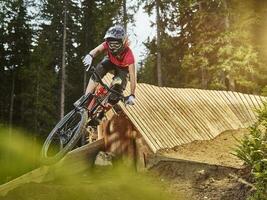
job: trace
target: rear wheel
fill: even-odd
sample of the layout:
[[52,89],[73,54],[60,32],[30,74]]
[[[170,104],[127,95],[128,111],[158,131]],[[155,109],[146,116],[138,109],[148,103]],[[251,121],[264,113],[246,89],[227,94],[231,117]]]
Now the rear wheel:
[[85,130],[85,126],[87,121],[88,116],[87,111],[86,109],[74,109],[62,118],[52,131],[50,133],[44,143],[41,153],[41,160],[43,164],[52,164],[58,161],[63,157],[65,156],[65,154],[73,148],[79,140],[83,134]]

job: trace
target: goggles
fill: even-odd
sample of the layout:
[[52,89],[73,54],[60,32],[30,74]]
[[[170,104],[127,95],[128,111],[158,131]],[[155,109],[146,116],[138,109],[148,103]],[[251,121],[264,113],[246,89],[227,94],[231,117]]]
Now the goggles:
[[109,41],[107,42],[110,49],[113,50],[117,50],[121,48],[123,44],[121,43],[123,42],[117,41],[113,40],[115,41]]

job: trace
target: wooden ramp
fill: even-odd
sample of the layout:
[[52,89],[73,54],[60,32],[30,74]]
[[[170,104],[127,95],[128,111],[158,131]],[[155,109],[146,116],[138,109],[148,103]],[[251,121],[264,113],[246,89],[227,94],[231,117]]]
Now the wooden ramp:
[[65,156],[61,161],[54,165],[50,166],[44,166],[40,168],[34,170],[0,186],[0,196],[5,196],[8,192],[21,185],[32,182],[37,183],[52,181],[63,176],[69,176],[85,171],[93,165],[95,158],[98,152],[104,149],[104,138],[95,142],[76,149]]
[[[161,149],[171,148],[182,144],[189,143],[196,140],[209,140],[214,138],[221,133],[227,130],[232,130],[241,128],[245,128],[251,125],[256,121],[257,115],[255,111],[260,108],[267,99],[266,97],[244,94],[238,92],[209,90],[159,87],[146,84],[138,83],[136,91],[136,105],[125,107],[122,103],[120,104],[123,110],[144,138],[153,152],[156,152]],[[109,82],[112,76],[106,76],[105,81]],[[129,94],[129,83],[128,85],[125,94]]]

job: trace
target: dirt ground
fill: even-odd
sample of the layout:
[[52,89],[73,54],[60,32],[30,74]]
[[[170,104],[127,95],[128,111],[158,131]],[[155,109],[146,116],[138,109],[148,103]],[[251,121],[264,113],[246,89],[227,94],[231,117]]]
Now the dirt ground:
[[251,194],[251,187],[248,183],[252,181],[249,175],[250,169],[244,167],[243,162],[231,154],[238,143],[236,139],[240,139],[249,132],[243,128],[242,130],[228,131],[224,132],[214,139],[209,141],[197,141],[160,152],[158,156],[154,157],[154,164],[151,168],[151,172],[158,174],[160,181],[168,185],[169,191],[171,193],[182,193],[185,200],[244,200]]
[[175,147],[172,149],[162,151],[161,154],[169,158],[183,159],[187,160],[200,162],[204,163],[213,164],[232,167],[237,168],[242,168],[244,162],[238,159],[238,158],[231,154],[238,143],[237,141],[244,137],[245,134],[249,134],[247,129],[238,129],[240,130],[228,131],[222,133],[212,140],[204,141],[195,141],[191,143]]

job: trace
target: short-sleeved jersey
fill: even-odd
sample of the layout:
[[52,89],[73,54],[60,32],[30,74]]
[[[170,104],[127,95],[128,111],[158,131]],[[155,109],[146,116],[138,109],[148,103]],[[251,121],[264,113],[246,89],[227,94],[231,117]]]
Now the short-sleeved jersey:
[[119,67],[123,68],[127,68],[130,64],[134,64],[135,61],[134,56],[130,48],[128,47],[125,48],[123,52],[116,56],[112,55],[108,47],[108,46],[107,42],[103,42],[102,44],[107,52],[109,58],[111,62]]

